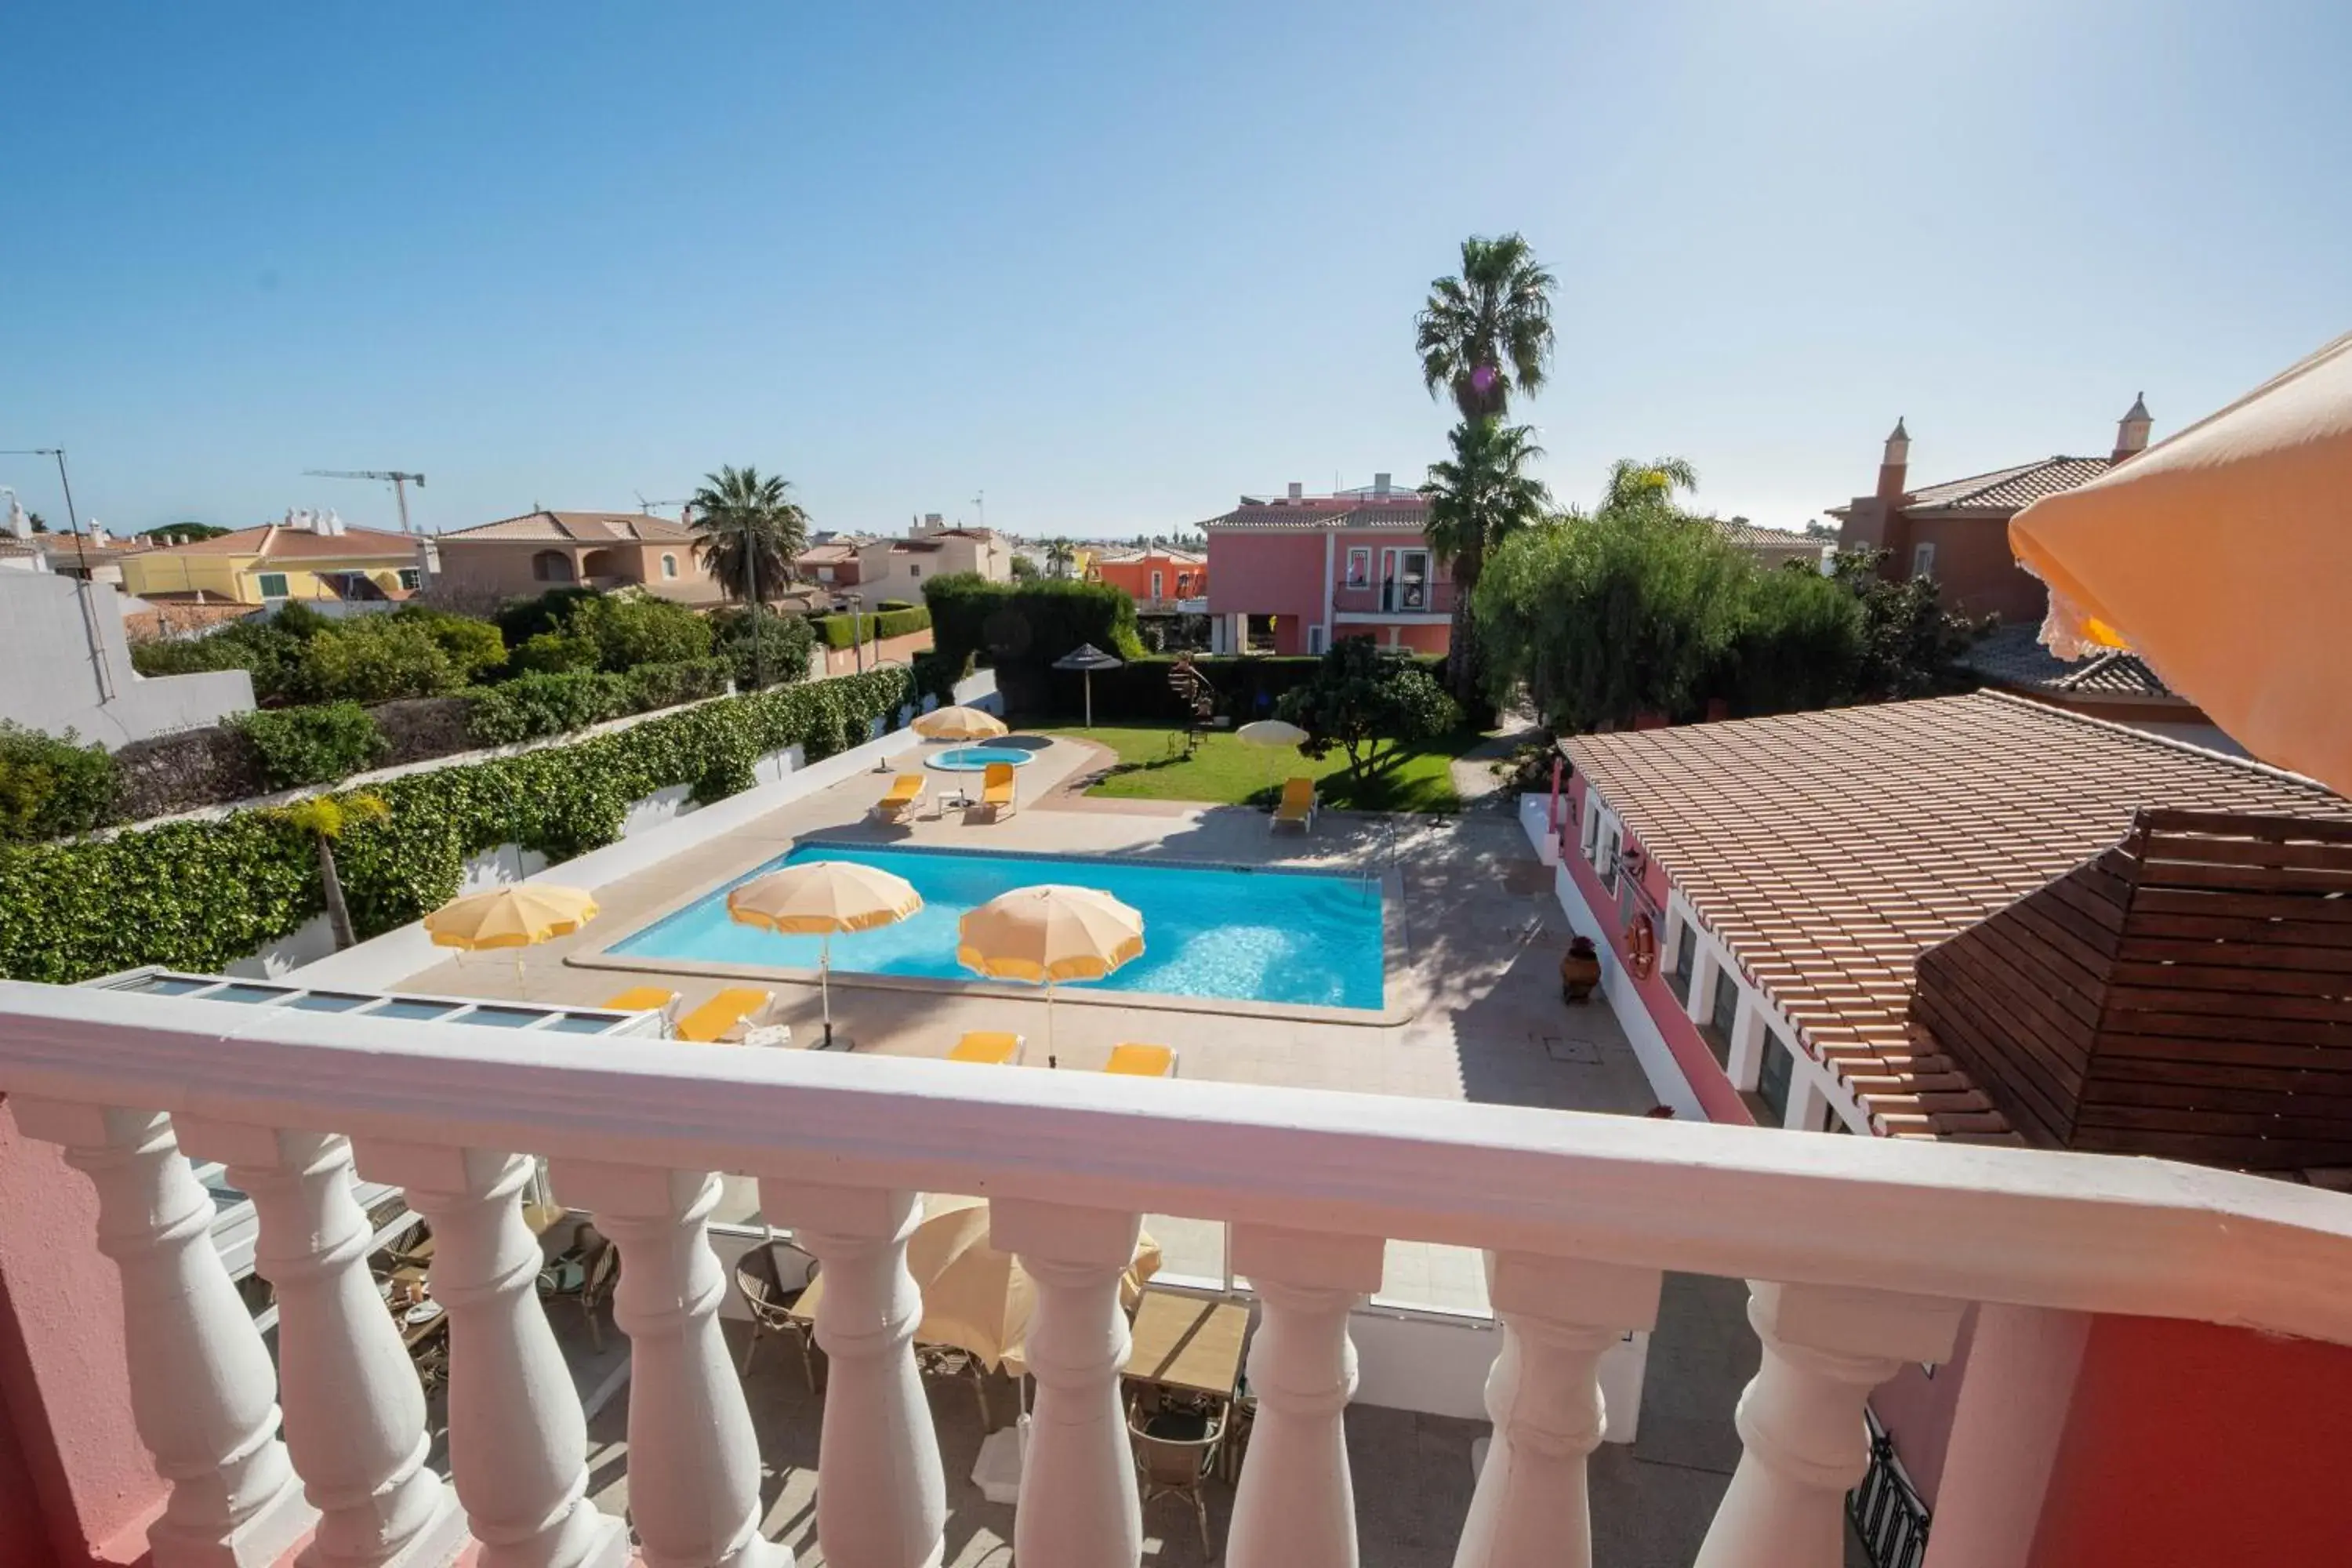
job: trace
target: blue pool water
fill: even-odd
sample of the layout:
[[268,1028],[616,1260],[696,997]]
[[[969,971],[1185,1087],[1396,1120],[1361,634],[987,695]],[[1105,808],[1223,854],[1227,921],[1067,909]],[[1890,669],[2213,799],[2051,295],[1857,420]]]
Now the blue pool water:
[[1017,767],[1027,764],[1032,759],[1032,751],[1013,747],[968,746],[947,750],[929,759],[928,765],[935,769],[958,772],[982,772],[991,763],[1003,763]]
[[[736,880],[814,858],[855,861],[902,876],[922,894],[926,906],[908,921],[832,939],[835,971],[974,980],[955,960],[958,921],[966,911],[1013,888],[1054,881],[1098,889],[1138,909],[1144,918],[1145,952],[1111,975],[1083,988],[1370,1009],[1383,1006],[1382,897],[1378,881],[1353,876],[1192,866],[1078,857],[975,855],[951,851],[806,843]],[[785,936],[733,922],[724,906],[731,883],[614,945],[611,952],[631,956],[813,969],[819,961],[819,938]]]

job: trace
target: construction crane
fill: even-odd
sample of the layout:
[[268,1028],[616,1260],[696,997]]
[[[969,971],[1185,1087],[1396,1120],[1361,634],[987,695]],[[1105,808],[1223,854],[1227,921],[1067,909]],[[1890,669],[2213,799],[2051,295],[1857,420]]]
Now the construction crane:
[[677,507],[683,508],[692,504],[693,498],[649,500],[639,492],[633,492],[641,504],[641,512],[645,515],[651,516],[656,508]]
[[425,483],[425,475],[415,472],[366,470],[355,471],[335,470],[304,470],[306,477],[325,477],[352,479],[364,479],[388,482],[394,487],[403,533],[415,532],[411,524],[405,500],[405,484],[413,483],[422,489]]

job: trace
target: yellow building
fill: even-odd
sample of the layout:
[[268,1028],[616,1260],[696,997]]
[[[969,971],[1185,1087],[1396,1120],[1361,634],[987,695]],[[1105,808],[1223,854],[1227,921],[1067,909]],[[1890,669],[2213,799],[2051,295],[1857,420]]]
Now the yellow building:
[[424,540],[375,530],[348,529],[330,516],[302,524],[272,523],[173,547],[142,552],[122,558],[123,588],[127,593],[150,601],[261,605],[279,601],[403,599],[422,585]]

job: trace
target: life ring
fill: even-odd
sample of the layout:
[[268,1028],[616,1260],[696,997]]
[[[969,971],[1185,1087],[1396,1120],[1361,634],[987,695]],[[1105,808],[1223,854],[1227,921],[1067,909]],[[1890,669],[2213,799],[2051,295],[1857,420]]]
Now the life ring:
[[1655,973],[1658,958],[1656,931],[1652,919],[1645,913],[1637,913],[1628,922],[1624,931],[1627,967],[1636,979],[1648,979]]

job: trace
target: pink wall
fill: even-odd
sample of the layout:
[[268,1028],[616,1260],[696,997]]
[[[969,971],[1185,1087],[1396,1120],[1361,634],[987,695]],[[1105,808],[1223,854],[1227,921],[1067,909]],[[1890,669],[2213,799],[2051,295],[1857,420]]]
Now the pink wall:
[[2270,1336],[2238,1328],[2151,1318],[2101,1316],[2093,1321],[2033,1544],[2031,1568],[2125,1568],[2155,1563],[2316,1565],[2352,1563],[2352,1512],[2343,1496],[2352,1412],[2352,1348]]
[[[0,1409],[11,1434],[0,1446],[0,1562],[129,1563],[145,1554],[145,1525],[162,1504],[164,1488],[137,1436],[131,1419],[119,1276],[95,1247],[97,1200],[88,1180],[66,1166],[55,1148],[23,1139],[4,1100],[0,1102]],[[28,1541],[38,1540],[46,1524],[45,1551],[23,1556]]]
[[1977,1314],[1973,1309],[1964,1321],[1951,1361],[1937,1367],[1932,1377],[1916,1364],[1908,1363],[1871,1394],[1870,1406],[1886,1429],[1906,1472],[1931,1510],[1935,1505],[1973,1346]]
[[1208,534],[1211,578],[1208,596],[1212,614],[1276,615],[1284,617],[1318,618],[1322,594],[1325,537],[1321,532],[1260,532],[1213,531]]
[[[1753,1126],[1754,1119],[1669,985],[1671,956],[1664,947],[1666,932],[1659,931],[1659,963],[1649,979],[1633,981],[1633,988],[1690,1085],[1710,1121]],[[1600,920],[1621,963],[1626,956],[1624,937],[1616,918],[1616,900],[1603,889],[1599,877],[1580,853],[1585,781],[1579,775],[1570,778],[1561,858],[1584,899]],[[1662,910],[1667,900],[1669,883],[1664,868],[1653,862],[1646,864],[1643,883]],[[1629,833],[1624,841],[1629,849],[1639,843]]]

